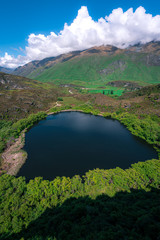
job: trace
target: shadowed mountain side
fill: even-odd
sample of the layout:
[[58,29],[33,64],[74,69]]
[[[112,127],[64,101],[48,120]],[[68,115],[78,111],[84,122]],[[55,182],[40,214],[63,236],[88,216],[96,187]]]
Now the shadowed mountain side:
[[8,73],[12,73],[14,70],[15,69],[2,67],[0,65],[0,72]]
[[38,240],[46,239],[55,240],[75,240],[79,239],[94,240],[107,240],[105,239],[114,240],[140,240],[144,239],[147,240],[151,239],[156,240],[160,240],[160,191],[156,189],[152,188],[151,191],[147,192],[143,190],[131,190],[131,192],[119,192],[113,198],[106,195],[99,195],[95,200],[88,197],[71,198],[67,200],[60,206],[50,209],[49,208],[38,218],[34,221],[25,229],[18,234],[15,234],[9,237],[1,237],[1,239],[9,240],[13,239]]

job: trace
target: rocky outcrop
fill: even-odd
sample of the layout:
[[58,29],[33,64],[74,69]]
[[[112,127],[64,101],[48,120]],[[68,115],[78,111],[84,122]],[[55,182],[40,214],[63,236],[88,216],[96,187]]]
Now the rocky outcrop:
[[29,87],[25,85],[22,78],[18,76],[14,76],[9,74],[7,74],[0,72],[0,89],[12,90],[13,89],[26,89]]
[[123,72],[125,70],[126,66],[126,62],[122,60],[119,60],[115,61],[110,64],[109,64],[107,68],[103,69],[98,73],[102,74],[107,75],[111,74],[117,70],[120,70],[118,71]]

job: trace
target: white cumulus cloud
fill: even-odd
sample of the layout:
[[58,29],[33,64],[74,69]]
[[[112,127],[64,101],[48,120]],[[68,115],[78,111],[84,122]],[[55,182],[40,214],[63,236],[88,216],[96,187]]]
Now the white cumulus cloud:
[[151,41],[160,41],[160,14],[154,17],[150,14],[147,14],[143,7],[138,7],[134,13],[132,7],[125,12],[120,8],[113,10],[112,13],[104,18],[100,18],[98,21],[94,21],[89,14],[86,6],[82,6],[78,13],[77,17],[73,21],[70,26],[66,22],[63,29],[60,33],[56,35],[53,31],[47,36],[40,34],[36,35],[33,33],[29,35],[28,39],[28,43],[25,49],[25,56],[20,55],[17,57],[11,56],[7,53],[2,57],[0,57],[0,66],[2,66],[14,68],[20,65],[23,65],[28,62],[34,60],[40,60],[44,58],[54,56],[76,50],[81,50],[89,48],[95,46],[106,45],[110,44],[122,48],[124,48],[129,46],[140,42],[145,43]]

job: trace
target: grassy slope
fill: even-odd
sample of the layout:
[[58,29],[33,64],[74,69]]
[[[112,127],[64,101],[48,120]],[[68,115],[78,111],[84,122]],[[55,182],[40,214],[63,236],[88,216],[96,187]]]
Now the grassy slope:
[[114,95],[121,96],[123,92],[124,89],[114,88],[116,87],[110,87],[112,88],[108,88],[103,90],[96,89],[90,90],[87,92],[92,93],[101,93],[105,95]]
[[4,85],[0,82],[0,120],[11,120],[15,121],[21,118],[27,117],[29,114],[34,113],[45,110],[47,110],[52,102],[56,102],[58,95],[58,94],[62,94],[63,90],[57,86],[53,85],[54,84],[43,83],[34,80],[28,79],[24,77],[18,76],[2,73],[0,73],[0,81],[5,81]]
[[[40,81],[45,82],[53,82],[57,84],[66,83],[70,83],[79,84],[85,86],[89,86],[95,84],[101,84],[103,85],[108,82],[118,80],[135,81],[142,85],[154,84],[159,83],[160,75],[160,66],[148,66],[143,63],[143,54],[134,55],[134,57],[130,55],[124,54],[120,54],[115,56],[104,56],[100,55],[84,56],[78,57],[65,62],[59,63],[48,69],[43,71],[40,75],[37,76],[37,72],[38,70],[27,76],[33,78],[35,78]],[[107,68],[111,63],[118,60],[122,60],[126,62],[126,67],[124,71],[117,69],[112,73],[107,75],[98,73],[103,69]]]

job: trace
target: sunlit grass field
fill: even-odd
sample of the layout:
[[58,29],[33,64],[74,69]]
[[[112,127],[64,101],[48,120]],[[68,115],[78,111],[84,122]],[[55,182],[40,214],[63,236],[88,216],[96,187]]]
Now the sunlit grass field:
[[112,88],[108,89],[101,89],[103,90],[97,89],[93,89],[87,91],[90,93],[101,93],[105,95],[114,95],[121,96],[123,93],[124,89],[119,89]]

